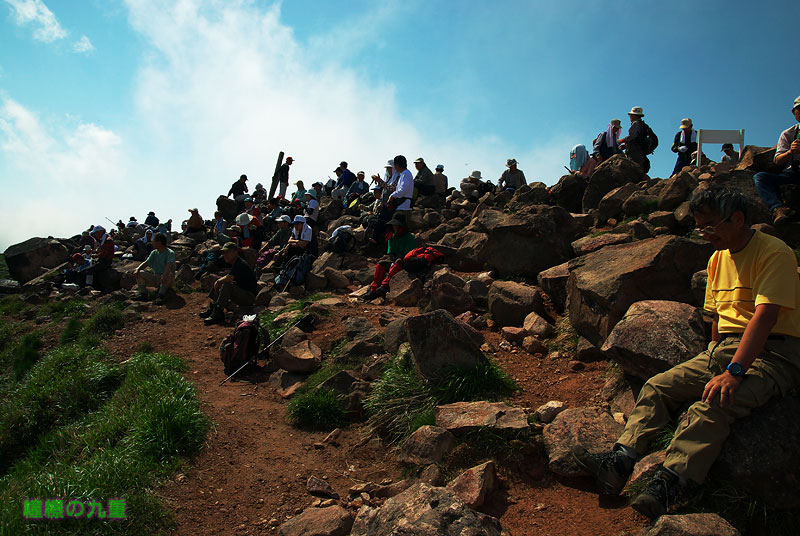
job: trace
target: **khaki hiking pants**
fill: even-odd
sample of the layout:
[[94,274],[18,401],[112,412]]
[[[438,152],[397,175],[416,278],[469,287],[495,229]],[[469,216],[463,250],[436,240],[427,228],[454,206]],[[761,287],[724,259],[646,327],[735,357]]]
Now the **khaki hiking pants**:
[[224,283],[220,288],[219,293],[212,288],[210,292],[209,297],[215,302],[217,306],[224,308],[230,308],[230,303],[232,302],[237,305],[242,306],[253,306],[255,299],[255,295],[245,290],[233,283]]
[[673,439],[668,447],[664,467],[671,469],[684,480],[689,479],[701,484],[721,450],[734,420],[749,415],[753,409],[762,406],[773,397],[783,395],[800,384],[800,339],[785,336],[784,340],[769,339],[762,354],[755,360],[734,396],[734,403],[724,408],[719,407],[719,396],[710,404],[701,401],[706,383],[715,376],[723,373],[733,357],[741,340],[741,335],[727,337],[720,342],[711,342],[707,350],[692,359],[655,376],[645,383],[618,443],[635,450],[639,455],[646,453],[650,443],[669,421],[671,414],[680,410],[685,403],[693,402],[678,425]]

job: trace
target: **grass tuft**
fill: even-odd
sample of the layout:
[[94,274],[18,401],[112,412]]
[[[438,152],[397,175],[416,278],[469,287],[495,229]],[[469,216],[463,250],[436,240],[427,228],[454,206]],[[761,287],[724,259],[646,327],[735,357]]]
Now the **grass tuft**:
[[37,332],[25,334],[17,345],[11,349],[10,356],[11,364],[13,368],[14,378],[18,381],[33,367],[40,357],[40,350],[42,346],[42,338],[41,333]]
[[289,402],[287,410],[288,419],[295,426],[311,429],[331,429],[346,424],[347,420],[344,406],[340,398],[334,391],[326,389],[313,389],[297,395]]
[[122,311],[116,305],[104,305],[96,310],[86,323],[84,332],[88,336],[104,337],[111,334],[118,329],[124,328],[124,317]]
[[72,317],[67,322],[61,334],[59,341],[62,345],[73,343],[78,340],[83,330],[83,324],[78,318]]

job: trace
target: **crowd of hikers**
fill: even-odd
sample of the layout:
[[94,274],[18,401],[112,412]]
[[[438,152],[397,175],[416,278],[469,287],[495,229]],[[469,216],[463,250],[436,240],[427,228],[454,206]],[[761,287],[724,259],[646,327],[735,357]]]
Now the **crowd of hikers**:
[[[372,174],[368,183],[364,171],[353,172],[346,161],[341,161],[333,171],[335,178],[314,182],[307,189],[303,181],[295,181],[296,191],[288,196],[293,157],[287,157],[277,168],[270,193],[260,182],[250,192],[247,175],[242,175],[231,186],[226,196],[236,204],[237,216],[230,221],[219,211],[207,222],[195,207],[188,209],[189,217],[181,223],[181,233],[200,242],[213,238],[219,246],[206,254],[197,277],[220,270],[227,272],[213,284],[211,306],[203,315],[208,323],[220,322],[223,310],[231,304],[251,305],[255,299],[258,277],[267,272],[277,273],[276,283],[283,286],[301,281],[322,247],[347,252],[354,244],[354,229],[348,224],[329,230],[326,243],[320,243],[318,223],[323,197],[341,205],[344,214],[354,215],[365,230],[365,245],[382,255],[376,265],[374,279],[366,296],[367,300],[386,295],[392,277],[401,270],[418,270],[420,257],[430,264],[438,259],[437,250],[419,245],[408,224],[412,207],[438,209],[444,208],[447,198],[477,200],[488,192],[515,191],[528,183],[515,158],[509,158],[496,182],[484,178],[478,169],[451,187],[443,165],[438,163],[432,172],[423,158],[414,159],[412,172],[404,155],[398,155],[386,163],[383,173]],[[64,272],[63,284],[107,289],[106,275],[115,256],[115,235],[124,232],[128,243],[133,242],[132,251],[122,256],[142,263],[136,268],[137,300],[148,296],[148,287],[157,289],[156,303],[161,303],[175,280],[175,254],[169,247],[173,220],[161,221],[151,210],[141,224],[134,216],[124,223],[120,220],[107,231],[103,225],[91,226],[78,239],[81,249],[72,255],[69,268]],[[612,119],[605,130],[596,135],[590,152],[582,143],[571,149],[569,172],[589,180],[598,164],[618,154],[623,154],[649,172],[649,157],[658,145],[658,137],[644,120],[644,109],[634,105],[628,114],[630,121],[627,136],[621,137],[623,128],[620,119]],[[774,224],[790,218],[794,212],[783,204],[778,188],[781,184],[800,182],[800,136],[797,123],[780,134],[775,159],[781,173],[756,173],[755,187],[773,214]],[[684,118],[670,148],[677,156],[673,176],[685,167],[710,162],[704,155],[698,155],[697,133],[690,118]],[[722,161],[736,165],[740,156],[730,144],[722,145]],[[793,102],[792,113],[800,122],[800,97]]]

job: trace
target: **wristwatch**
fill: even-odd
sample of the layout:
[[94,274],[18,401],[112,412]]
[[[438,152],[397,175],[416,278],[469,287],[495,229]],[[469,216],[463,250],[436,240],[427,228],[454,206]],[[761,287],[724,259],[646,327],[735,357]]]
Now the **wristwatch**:
[[740,363],[732,362],[727,366],[727,370],[732,376],[740,378],[744,377],[746,373],[745,369]]

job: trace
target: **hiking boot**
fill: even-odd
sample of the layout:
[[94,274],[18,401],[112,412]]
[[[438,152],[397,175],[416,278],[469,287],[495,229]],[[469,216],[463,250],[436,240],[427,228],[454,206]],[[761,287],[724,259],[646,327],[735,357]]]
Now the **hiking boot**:
[[204,320],[204,325],[209,326],[209,325],[220,324],[224,322],[225,316],[224,312],[221,308],[215,307],[214,310],[210,316]]
[[772,211],[773,224],[777,224],[782,223],[788,221],[790,217],[794,215],[795,211],[787,207],[783,206],[777,208]]
[[160,306],[164,305],[165,301],[163,296],[159,295],[158,295],[154,301],[154,305],[159,306]]
[[657,471],[644,490],[635,497],[631,503],[632,508],[649,518],[654,519],[667,513],[674,504],[680,492],[681,488],[680,479],[678,475],[664,468],[662,468]]
[[369,290],[367,293],[362,296],[362,299],[367,302],[371,301],[380,296],[375,290]]
[[592,454],[580,445],[575,445],[571,450],[572,457],[581,467],[594,476],[600,493],[610,495],[619,495],[624,488],[635,464],[635,459],[618,450],[600,454]]
[[385,297],[387,293],[388,293],[390,289],[389,286],[380,286],[377,290],[377,296],[381,297]]
[[215,309],[215,305],[212,301],[206,310],[203,311],[198,314],[199,317],[205,319],[210,318],[213,313]]

